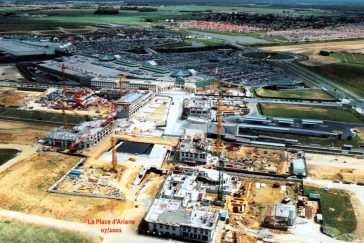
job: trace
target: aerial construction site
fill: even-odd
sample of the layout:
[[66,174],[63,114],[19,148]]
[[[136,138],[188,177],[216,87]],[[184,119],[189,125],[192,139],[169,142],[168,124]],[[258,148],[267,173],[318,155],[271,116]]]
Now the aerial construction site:
[[[4,238],[2,230],[19,227],[25,232],[36,230],[28,242],[159,242],[172,240],[176,242],[361,242],[364,238],[364,116],[362,91],[335,81],[330,75],[318,74],[317,59],[337,64],[344,54],[347,65],[362,60],[363,46],[344,51],[346,40],[321,43],[320,53],[307,43],[284,47],[284,42],[298,39],[291,32],[293,21],[303,36],[312,19],[333,36],[344,27],[360,31],[353,38],[360,34],[362,19],[349,18],[346,22],[329,10],[331,19],[317,11],[310,20],[289,8],[283,15],[269,15],[272,24],[264,24],[266,13],[244,15],[244,11],[216,7],[207,11],[179,10],[169,17],[169,7],[123,5],[118,7],[106,5],[97,7],[92,14],[118,16],[119,10],[129,14],[140,11],[147,15],[164,12],[163,20],[137,18],[137,24],[101,23],[86,25],[80,19],[79,26],[49,27],[49,31],[35,30],[23,35],[0,34],[0,242],[19,242],[13,238]],[[34,21],[43,18],[54,19],[42,4],[31,6]],[[60,4],[53,5],[71,15],[78,8],[76,3]],[[36,236],[61,235],[71,237],[63,241],[45,240]],[[79,3],[83,12],[96,7],[95,3]],[[15,18],[11,13],[3,14],[0,8],[0,18]],[[258,41],[253,44],[239,40],[245,32],[247,41]],[[21,10],[14,20],[20,21],[25,13]],[[310,33],[308,40],[316,40],[319,35]],[[328,24],[336,25],[329,32]],[[237,16],[247,22],[242,24]]]

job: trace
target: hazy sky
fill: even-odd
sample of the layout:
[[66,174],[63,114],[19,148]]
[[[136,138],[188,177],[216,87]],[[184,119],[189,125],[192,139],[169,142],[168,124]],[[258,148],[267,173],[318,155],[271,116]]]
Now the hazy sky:
[[148,3],[159,2],[170,3],[172,4],[177,2],[178,3],[194,3],[215,4],[221,4],[226,3],[233,4],[231,3],[240,4],[255,3],[276,4],[282,4],[287,3],[292,4],[296,3],[297,4],[364,4],[364,0],[139,0],[135,1],[131,0],[124,0],[127,2],[150,2]]

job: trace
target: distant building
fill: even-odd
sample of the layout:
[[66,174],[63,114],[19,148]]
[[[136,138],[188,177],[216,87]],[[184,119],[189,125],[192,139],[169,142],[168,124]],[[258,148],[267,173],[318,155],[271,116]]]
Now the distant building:
[[30,40],[8,39],[0,39],[0,51],[2,51],[15,56],[21,56],[44,55],[51,55],[55,54],[55,50],[61,46],[58,44],[47,41],[48,42],[42,42],[35,40]]

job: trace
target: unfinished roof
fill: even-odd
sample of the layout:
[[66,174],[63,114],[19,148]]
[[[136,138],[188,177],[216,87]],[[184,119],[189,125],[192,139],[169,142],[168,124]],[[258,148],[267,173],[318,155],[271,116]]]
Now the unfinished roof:
[[215,223],[217,222],[218,216],[217,212],[213,212],[198,210],[187,210],[182,207],[181,201],[170,199],[155,199],[145,219],[146,221],[151,222],[158,222],[171,225],[184,225],[192,227],[209,229],[214,228]]
[[122,97],[119,101],[122,102],[132,103],[134,102],[143,96],[144,94],[140,92],[133,92],[135,93],[130,93]]

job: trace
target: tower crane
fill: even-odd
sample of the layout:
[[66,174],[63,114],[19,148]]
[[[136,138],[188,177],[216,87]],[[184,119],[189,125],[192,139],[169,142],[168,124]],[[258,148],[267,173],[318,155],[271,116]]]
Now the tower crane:
[[[223,206],[225,202],[225,200],[223,194],[223,177],[225,162],[223,156],[223,149],[222,134],[222,130],[223,126],[222,125],[223,120],[222,101],[222,91],[220,78],[218,76],[218,82],[217,80],[218,87],[217,108],[217,138],[215,146],[215,153],[218,157],[219,161],[219,177],[218,190],[217,197],[214,203],[217,206]],[[216,70],[216,76],[218,73],[218,67]]]
[[123,83],[127,76],[127,73],[124,73],[120,75],[119,80],[120,97],[120,98],[124,95],[123,84]]
[[[116,173],[118,172],[117,167],[118,163],[116,149],[116,142],[113,132],[114,134],[114,120],[113,118],[111,125],[112,134],[111,136],[112,154],[112,169],[114,173]],[[115,111],[115,104],[113,101],[111,104],[111,113]]]

